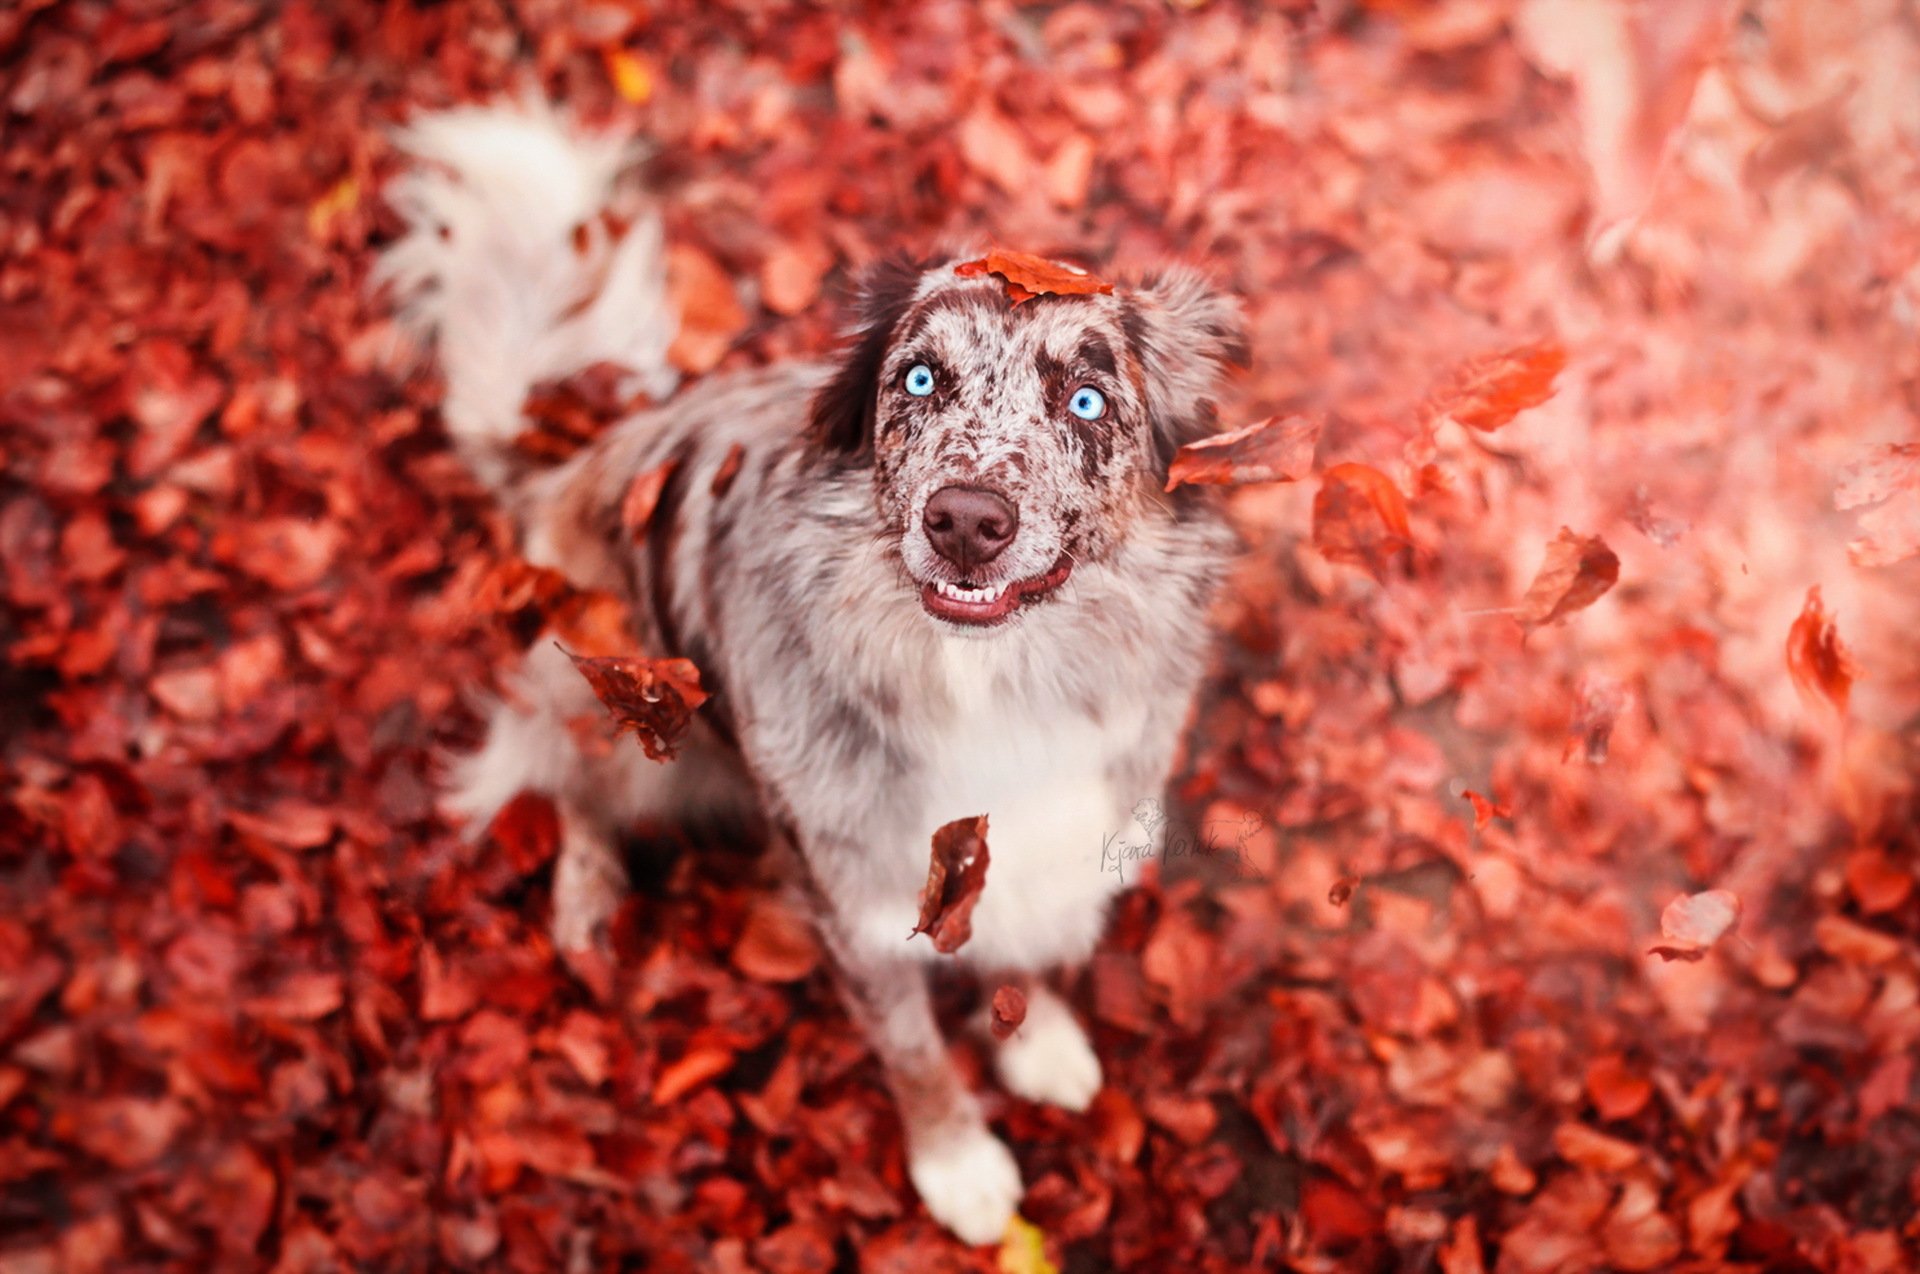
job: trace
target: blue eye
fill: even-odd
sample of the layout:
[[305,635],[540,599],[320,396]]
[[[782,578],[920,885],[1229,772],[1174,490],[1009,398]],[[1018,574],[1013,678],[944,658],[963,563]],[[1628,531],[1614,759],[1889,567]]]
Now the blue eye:
[[935,385],[935,377],[932,369],[922,363],[912,367],[907,373],[904,384],[907,392],[915,396],[927,396],[933,392]]
[[1097,419],[1103,415],[1106,407],[1104,396],[1096,389],[1090,386],[1083,386],[1074,393],[1069,403],[1069,409],[1075,416],[1088,421]]

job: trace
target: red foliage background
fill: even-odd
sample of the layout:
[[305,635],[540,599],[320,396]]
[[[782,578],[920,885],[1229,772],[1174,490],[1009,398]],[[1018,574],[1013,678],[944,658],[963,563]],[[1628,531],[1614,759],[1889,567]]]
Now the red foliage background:
[[[1594,0],[887,6],[840,18],[803,5],[454,0],[443,4],[26,1],[0,13],[0,644],[0,1270],[600,1268],[623,1257],[657,1270],[1227,1269],[1912,1269],[1916,1242],[1920,634],[1920,31],[1893,0]],[[1220,621],[1226,638],[1177,789],[1196,818],[1243,828],[1248,873],[1183,859],[1126,899],[1074,999],[1091,1018],[1109,1083],[1085,1117],[988,1097],[1031,1182],[1023,1232],[1000,1254],[956,1248],[906,1190],[893,1114],[803,931],[754,889],[751,846],[664,847],[620,923],[613,967],[563,970],[543,935],[552,812],[522,801],[488,839],[462,839],[434,814],[434,755],[473,737],[464,692],[491,679],[545,611],[496,509],[446,452],[430,380],[406,374],[364,275],[392,223],[377,194],[395,161],[381,129],[414,109],[489,96],[532,79],[588,115],[628,120],[653,139],[690,373],[825,351],[843,271],[884,246],[966,235],[1119,272],[1169,255],[1206,263],[1248,303],[1256,354],[1222,418],[1324,417],[1316,474],[1231,496],[1251,548]],[[1668,905],[1708,889],[1740,901],[1738,925],[1716,941],[1699,904]],[[1580,558],[1541,570],[1563,526]]]

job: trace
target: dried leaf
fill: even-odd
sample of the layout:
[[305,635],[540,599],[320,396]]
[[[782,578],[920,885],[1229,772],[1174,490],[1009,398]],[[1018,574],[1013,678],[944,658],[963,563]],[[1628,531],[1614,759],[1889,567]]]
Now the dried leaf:
[[714,473],[710,486],[710,494],[717,500],[725,496],[732,486],[744,461],[745,451],[741,444],[733,443]]
[[1470,360],[1455,371],[1448,383],[1431,397],[1428,409],[1431,418],[1450,418],[1465,426],[1484,432],[1496,431],[1508,424],[1521,412],[1540,405],[1553,396],[1555,379],[1567,362],[1564,350],[1554,342],[1541,342]]
[[1471,789],[1463,792],[1463,798],[1471,803],[1474,811],[1474,831],[1484,831],[1494,818],[1511,818],[1513,811],[1510,805],[1496,802]]
[[1803,609],[1790,628],[1785,648],[1787,668],[1802,699],[1810,708],[1830,711],[1840,719],[1846,716],[1852,683],[1859,676],[1859,668],[1838,636],[1833,619],[1825,613],[1818,585],[1808,589]]
[[1619,575],[1619,559],[1599,536],[1583,537],[1564,527],[1548,547],[1546,559],[1516,610],[1517,621],[1529,632],[1586,608],[1612,588]]
[[1113,286],[1079,267],[1022,253],[994,251],[979,260],[963,263],[955,267],[955,273],[964,277],[972,277],[991,273],[1003,279],[1009,300],[1016,306],[1041,295],[1104,295],[1113,293]]
[[986,815],[952,821],[939,828],[932,837],[928,879],[920,894],[920,914],[910,937],[927,933],[940,953],[952,955],[971,938],[971,914],[984,889],[989,861]]
[[651,760],[672,760],[697,708],[710,696],[701,688],[699,671],[686,659],[651,659],[636,657],[583,657],[563,649],[585,678],[619,727],[632,730]]
[[1664,943],[1650,949],[1648,953],[1660,955],[1667,960],[1698,961],[1739,919],[1742,909],[1740,898],[1724,889],[1679,896],[1664,909],[1661,920]]
[[1319,417],[1275,417],[1183,446],[1173,459],[1165,489],[1168,493],[1183,485],[1229,485],[1296,481],[1311,471],[1313,455],[1325,421]]
[[678,460],[670,459],[662,464],[635,477],[629,485],[621,504],[621,525],[633,543],[641,543],[645,539],[665,485],[678,466]]
[[1313,505],[1313,541],[1317,549],[1330,560],[1359,567],[1382,580],[1392,565],[1405,559],[1413,543],[1404,497],[1390,479],[1378,470],[1359,463],[1341,463],[1326,470]]

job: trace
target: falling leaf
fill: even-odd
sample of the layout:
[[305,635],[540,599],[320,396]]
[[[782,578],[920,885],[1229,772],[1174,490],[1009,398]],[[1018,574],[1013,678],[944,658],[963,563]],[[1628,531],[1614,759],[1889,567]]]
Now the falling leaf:
[[1016,1214],[1010,1219],[996,1258],[996,1274],[1060,1274],[1059,1268],[1047,1257],[1043,1231]]
[[1356,876],[1344,875],[1336,880],[1329,890],[1328,902],[1335,907],[1343,906],[1349,901],[1360,882]]
[[1003,279],[1010,302],[1016,306],[1039,295],[1068,295],[1111,294],[1114,286],[1078,267],[1022,253],[994,251],[979,260],[963,263],[955,267],[955,273],[964,277],[972,277],[992,273]]
[[995,991],[991,1001],[990,1020],[990,1031],[996,1039],[1004,1040],[1010,1037],[1024,1021],[1027,1011],[1027,1000],[1025,995],[1017,986],[1003,985]]
[[1548,547],[1546,559],[1515,612],[1521,627],[1529,632],[1584,609],[1606,593],[1618,581],[1619,559],[1599,536],[1583,537],[1564,527]]
[[1483,831],[1495,817],[1506,819],[1511,817],[1513,811],[1511,805],[1495,802],[1473,790],[1468,790],[1463,793],[1463,798],[1470,802],[1474,811],[1474,831]]
[[953,954],[971,938],[971,914],[984,889],[989,861],[986,815],[952,821],[939,828],[932,837],[929,875],[920,895],[920,914],[910,937],[926,933],[941,954]]
[[745,454],[744,447],[739,443],[734,443],[730,447],[714,474],[709,489],[713,498],[717,500],[725,496],[735,481],[743,463]]
[[621,526],[635,544],[645,539],[661,495],[668,481],[678,466],[677,459],[670,459],[660,465],[636,476],[629,485],[621,504]]
[[1450,418],[1465,426],[1484,432],[1496,431],[1508,424],[1521,412],[1545,403],[1554,394],[1554,381],[1567,362],[1564,350],[1554,342],[1542,342],[1470,360],[1457,369],[1446,385],[1434,394],[1427,407],[1431,418]]
[[1664,909],[1661,920],[1664,943],[1650,949],[1648,954],[1657,954],[1668,960],[1698,961],[1738,920],[1742,911],[1740,899],[1730,891],[1711,890],[1677,898]]
[[1331,561],[1357,566],[1382,580],[1392,563],[1404,560],[1411,547],[1412,539],[1404,497],[1389,478],[1374,468],[1358,463],[1341,463],[1326,470],[1313,504],[1312,538],[1316,548]]
[[1169,493],[1181,485],[1242,485],[1258,483],[1297,481],[1311,471],[1314,452],[1325,422],[1320,417],[1275,417],[1183,446],[1173,458],[1165,488]]
[[687,659],[650,659],[635,657],[581,657],[563,648],[620,728],[632,730],[651,760],[672,760],[695,711],[709,696],[701,687],[698,669]]
[[646,62],[624,49],[608,48],[603,51],[603,57],[609,77],[618,95],[629,104],[643,105],[651,98],[653,91],[653,75]]
[[1859,668],[1838,636],[1833,619],[1825,613],[1818,585],[1809,588],[1803,609],[1790,628],[1785,649],[1787,668],[1802,699],[1810,708],[1831,710],[1837,717],[1845,718],[1852,684],[1859,674]]

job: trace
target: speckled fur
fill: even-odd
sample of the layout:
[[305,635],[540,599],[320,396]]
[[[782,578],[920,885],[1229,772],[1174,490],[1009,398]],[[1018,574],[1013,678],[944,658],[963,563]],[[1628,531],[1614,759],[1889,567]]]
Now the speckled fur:
[[[953,260],[887,263],[867,271],[849,344],[840,360],[714,377],[623,423],[559,470],[505,481],[531,557],[631,600],[649,650],[690,656],[718,694],[690,753],[668,768],[645,761],[637,748],[596,760],[578,752],[563,721],[587,701],[577,675],[536,646],[513,701],[497,707],[488,744],[457,773],[450,805],[478,822],[524,786],[553,792],[570,824],[555,894],[555,933],[568,945],[589,941],[618,898],[614,836],[626,820],[748,797],[801,851],[821,932],[903,1110],[911,1174],[934,1214],[970,1242],[995,1238],[1018,1201],[1019,1175],[950,1065],[930,1013],[921,966],[939,957],[926,938],[909,939],[935,827],[958,817],[987,814],[992,862],[963,960],[1001,977],[1085,959],[1098,939],[1118,877],[1101,869],[1099,849],[1141,799],[1160,792],[1208,652],[1204,615],[1233,544],[1206,492],[1158,493],[1174,449],[1213,428],[1212,394],[1222,363],[1243,358],[1236,307],[1185,269],[1166,270],[1104,296],[1047,296],[1013,307],[996,280],[957,277]],[[932,619],[918,600],[922,582],[956,578],[919,526],[927,498],[951,483],[991,485],[1019,508],[1019,533],[984,582],[1038,577],[1065,553],[1075,565],[1067,585],[987,630]],[[1030,1096],[1080,1105],[1098,1084],[1098,1066],[1068,1011],[1052,1005],[1002,1075]],[[677,460],[644,543],[620,535],[620,504],[633,477]],[[501,430],[453,417],[448,428],[486,472],[501,473]],[[487,334],[416,303],[410,311],[422,332],[482,347]],[[1066,400],[1085,383],[1106,395],[1107,416],[1089,424],[1066,411]],[[939,391],[924,399],[905,394],[901,379],[916,362],[937,368]],[[441,271],[507,268],[452,244]],[[712,477],[736,444],[745,458],[731,487],[716,497]],[[665,348],[652,330],[635,348]]]

